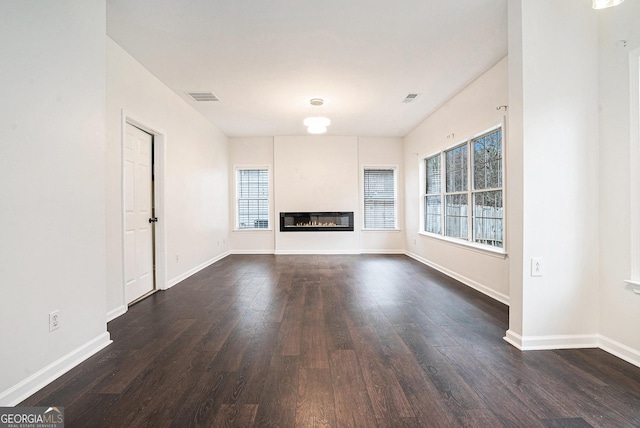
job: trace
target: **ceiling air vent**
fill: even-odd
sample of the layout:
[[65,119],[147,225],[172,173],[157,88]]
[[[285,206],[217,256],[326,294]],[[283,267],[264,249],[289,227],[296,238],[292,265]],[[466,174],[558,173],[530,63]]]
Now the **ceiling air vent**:
[[198,102],[215,101],[220,101],[218,97],[210,91],[207,92],[201,91],[197,92],[188,92],[188,95]]
[[410,93],[404,98],[402,102],[405,103],[411,103],[421,94],[417,93]]

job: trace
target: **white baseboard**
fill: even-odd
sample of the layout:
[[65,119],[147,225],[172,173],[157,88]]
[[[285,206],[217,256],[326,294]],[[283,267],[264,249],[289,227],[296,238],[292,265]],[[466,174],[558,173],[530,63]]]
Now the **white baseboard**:
[[106,313],[106,322],[109,322],[118,317],[126,313],[128,309],[128,305],[122,305]]
[[229,251],[221,254],[201,264],[178,276],[168,281],[165,289],[170,288],[198,272],[214,263],[230,255],[232,253]]
[[607,337],[603,336],[599,336],[599,340],[600,348],[609,353],[613,355],[638,367],[640,367],[640,350],[634,349],[628,346]]
[[424,264],[437,270],[454,279],[508,306],[509,304],[509,296],[496,291],[491,288],[439,265],[428,260],[416,254],[406,251],[404,254]]
[[108,332],[104,332],[95,338],[62,357],[10,388],[0,393],[0,406],[15,406],[65,373],[107,346],[112,343]]
[[640,351],[609,338],[601,335],[568,335],[546,336],[524,337],[510,330],[503,339],[518,349],[525,351],[530,350],[572,349],[579,348],[599,348],[635,366],[640,367]]
[[385,255],[383,254],[396,255],[405,255],[405,249],[365,249],[350,251],[352,250],[279,250],[277,251],[272,249],[258,250],[250,249],[252,250],[231,250],[230,253],[236,255],[269,255],[280,254],[285,255],[305,254],[303,255],[324,254],[378,254]]
[[264,250],[231,250],[230,254],[241,255],[272,255],[276,252],[272,249],[266,249]]
[[382,249],[376,250],[366,249],[362,249],[364,250],[360,250],[360,254],[372,254],[377,255],[375,254],[384,255],[404,255],[406,250],[402,249]]
[[503,339],[509,343],[513,346],[520,350],[522,350],[522,336],[510,330],[509,329],[506,333],[505,337]]
[[360,254],[360,250],[276,250],[275,253],[277,255],[356,255]]
[[595,334],[587,335],[562,335],[540,336],[522,336],[510,330],[508,330],[504,340],[521,350],[542,350],[565,349],[588,348],[595,348],[599,347],[599,336]]

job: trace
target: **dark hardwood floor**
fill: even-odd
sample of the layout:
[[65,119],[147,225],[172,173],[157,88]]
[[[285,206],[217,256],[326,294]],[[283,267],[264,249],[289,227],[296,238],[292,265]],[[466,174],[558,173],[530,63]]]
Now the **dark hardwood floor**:
[[67,427],[221,427],[225,426],[256,427],[456,427],[640,427],[640,369],[597,349],[520,352],[502,340],[508,325],[508,308],[405,256],[261,256],[236,255],[225,258],[169,290],[153,294],[107,325],[114,343],[25,401],[20,405],[64,406]]

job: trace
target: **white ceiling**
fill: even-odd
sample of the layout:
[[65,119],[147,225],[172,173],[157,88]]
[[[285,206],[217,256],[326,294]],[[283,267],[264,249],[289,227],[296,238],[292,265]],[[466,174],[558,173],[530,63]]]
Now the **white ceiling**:
[[[107,0],[107,34],[163,82],[229,136],[305,135],[303,118],[319,113],[332,119],[327,135],[380,136],[404,136],[436,109],[507,54],[507,0],[190,0]],[[222,101],[196,103],[185,93],[194,91],[213,91]],[[422,94],[412,104],[401,103],[408,93]],[[316,97],[325,99],[324,107],[310,107],[309,100]]]

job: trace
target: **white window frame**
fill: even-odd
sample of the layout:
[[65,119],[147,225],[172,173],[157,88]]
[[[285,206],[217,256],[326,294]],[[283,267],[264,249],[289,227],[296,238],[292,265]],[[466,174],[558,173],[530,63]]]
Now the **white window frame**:
[[[438,153],[423,157],[420,163],[421,188],[425,190],[422,192],[422,200],[420,205],[421,209],[420,214],[421,231],[424,233],[435,236],[441,236],[443,232],[444,228],[443,206],[444,202],[443,195],[443,186],[447,183],[443,183],[442,173],[443,167],[442,168],[443,157],[442,152],[438,152]],[[436,196],[440,198],[440,233],[430,232],[426,231],[426,202],[428,197],[436,197]],[[439,160],[440,170],[440,192],[434,193],[427,193],[426,185],[427,173],[426,161],[432,158],[436,158]]]
[[[420,177],[420,211],[419,234],[484,252],[504,257],[507,253],[506,230],[507,207],[506,202],[506,145],[505,124],[503,123],[493,126],[468,138],[459,141],[436,152],[429,153],[428,155],[418,156]],[[499,247],[473,242],[473,206],[474,194],[499,189],[474,189],[472,180],[474,168],[472,142],[482,136],[497,130],[501,130],[502,140],[501,145],[502,153],[501,160],[502,182],[502,200],[503,208],[502,227],[503,247]],[[467,239],[446,236],[446,195],[467,194],[467,200],[469,212],[467,218]],[[446,152],[464,145],[467,147],[467,190],[462,192],[446,192]],[[441,200],[441,234],[426,232],[425,215],[425,205],[427,196],[439,196]],[[440,156],[441,189],[439,194],[426,194],[426,160],[435,156]]]
[[630,149],[630,242],[631,255],[630,278],[624,282],[637,294],[640,294],[640,182],[640,48],[634,50],[629,53],[630,75]]
[[[470,157],[470,139],[441,151],[441,164],[442,184],[441,188],[442,194],[442,235],[448,238],[465,240],[469,242],[473,242],[470,238],[471,234],[471,219],[472,215],[471,204],[472,195],[471,194],[470,171],[472,167],[472,163]],[[467,220],[467,238],[455,237],[447,235],[447,229],[448,225],[447,218],[447,196],[467,195],[467,210],[468,212],[466,216]],[[466,160],[467,166],[465,170],[466,190],[458,190],[448,191],[446,178],[447,168],[446,156],[448,152],[459,149],[464,147],[466,154]]]
[[[239,165],[234,167],[234,231],[239,232],[258,232],[273,231],[272,201],[272,197],[273,193],[272,184],[273,177],[272,176],[271,165]],[[266,170],[268,177],[267,213],[268,228],[241,228],[239,222],[239,209],[238,205],[239,201],[239,193],[240,185],[238,179],[239,172],[244,170]]]
[[[362,219],[361,217],[363,231],[399,231],[398,222],[398,207],[399,203],[398,198],[398,165],[366,165],[362,167],[361,175],[362,181],[362,197],[361,195]],[[394,228],[369,228],[365,227],[365,175],[365,170],[389,170],[393,171],[394,187]]]

